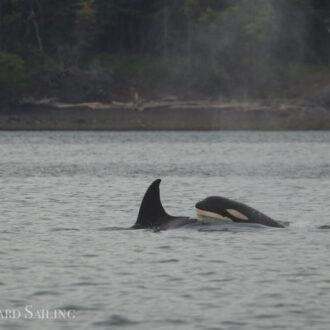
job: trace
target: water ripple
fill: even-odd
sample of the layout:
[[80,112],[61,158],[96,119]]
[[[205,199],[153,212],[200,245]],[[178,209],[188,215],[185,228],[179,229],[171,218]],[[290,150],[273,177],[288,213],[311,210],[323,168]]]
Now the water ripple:
[[107,319],[102,321],[94,322],[93,325],[98,326],[112,326],[121,327],[134,326],[139,324],[141,322],[133,321],[123,316],[115,314],[113,314]]
[[89,307],[85,306],[72,304],[73,305],[63,305],[56,308],[56,309],[60,310],[64,310],[83,311],[95,311],[99,310],[100,306],[94,306],[96,307],[88,306]]
[[66,227],[68,228],[62,227],[58,227],[60,228],[54,228],[50,230],[54,232],[67,231],[78,231],[81,229],[76,228],[72,228]]
[[[213,329],[232,330],[245,329],[327,329],[330,322],[329,308],[330,302],[329,258],[330,132],[0,132],[1,157],[0,162],[1,202],[0,277],[1,295],[0,308],[22,308],[30,304],[44,308],[78,311],[75,318],[49,322],[45,320],[2,320],[0,326],[12,329],[113,329],[124,327],[135,329]],[[194,203],[210,195],[219,195],[246,203],[275,219],[290,221],[290,228],[274,229],[259,225],[227,224],[198,224],[183,228],[155,233],[151,230],[129,230],[136,218],[143,195],[150,182],[162,175],[161,199],[168,214],[195,217]]]
[[41,291],[37,291],[33,293],[33,296],[41,296],[48,295],[55,296],[60,295],[60,293],[56,291],[47,290],[43,290]]

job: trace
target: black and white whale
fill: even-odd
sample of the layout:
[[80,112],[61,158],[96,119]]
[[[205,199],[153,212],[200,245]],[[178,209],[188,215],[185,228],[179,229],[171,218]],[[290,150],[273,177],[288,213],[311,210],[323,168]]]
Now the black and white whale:
[[146,192],[142,201],[136,222],[132,228],[135,229],[150,229],[161,230],[181,227],[192,223],[196,223],[198,220],[187,217],[177,216],[172,216],[166,213],[162,205],[160,198],[160,192],[159,187],[161,180],[157,179],[150,185]]
[[284,228],[284,226],[272,219],[266,215],[256,210],[251,207],[246,205],[223,197],[215,196],[210,196],[195,204],[197,214],[200,216],[208,217],[226,221],[246,223],[256,223],[272,227]]

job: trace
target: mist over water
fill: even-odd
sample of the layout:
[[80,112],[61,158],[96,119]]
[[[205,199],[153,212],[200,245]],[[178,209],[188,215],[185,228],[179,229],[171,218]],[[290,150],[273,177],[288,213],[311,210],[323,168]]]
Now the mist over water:
[[[285,0],[268,1],[262,0],[239,0],[235,1],[186,1],[185,12],[190,19],[191,33],[191,45],[189,54],[191,68],[194,73],[191,78],[196,80],[191,83],[199,86],[199,90],[208,90],[208,94],[221,100],[234,98],[244,100],[259,98],[305,97],[314,93],[305,86],[303,92],[296,86],[300,83],[303,87],[306,76],[319,73],[323,56],[323,45],[316,49],[312,36],[316,31],[317,22],[314,15],[317,11],[317,4],[310,2],[301,2]],[[172,51],[178,53],[180,48],[178,44]]]
[[[1,291],[0,310],[15,309],[23,312],[20,319],[0,319],[0,327],[10,329],[176,329],[325,329],[329,323],[330,283],[329,230],[317,227],[330,224],[330,152],[330,132],[0,132],[0,183],[2,190],[0,205],[0,287]],[[209,195],[219,195],[243,202],[278,220],[289,222],[288,228],[283,229],[231,224],[204,224],[156,233],[149,230],[126,230],[135,222],[142,197],[149,184],[157,177],[162,178],[161,198],[167,213],[195,217],[194,203]],[[75,318],[53,319],[24,318],[25,307],[32,305],[33,310],[75,310]]]

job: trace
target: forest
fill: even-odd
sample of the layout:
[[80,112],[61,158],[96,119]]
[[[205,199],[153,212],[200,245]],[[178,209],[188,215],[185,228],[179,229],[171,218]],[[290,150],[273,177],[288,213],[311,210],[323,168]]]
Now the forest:
[[14,101],[30,95],[36,98],[55,97],[68,101],[110,101],[130,98],[132,94],[138,93],[139,97],[150,98],[171,95],[188,98],[242,99],[251,98],[295,98],[310,90],[309,79],[329,80],[330,68],[330,1],[324,0],[0,0],[0,98],[2,102]]

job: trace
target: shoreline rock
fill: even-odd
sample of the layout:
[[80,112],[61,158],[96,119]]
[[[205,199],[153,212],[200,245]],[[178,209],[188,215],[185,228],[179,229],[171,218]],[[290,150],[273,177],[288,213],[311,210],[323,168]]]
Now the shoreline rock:
[[65,103],[59,102],[55,99],[49,99],[35,100],[23,100],[20,104],[12,105],[3,111],[0,110],[0,130],[326,130],[330,129],[330,110],[315,104],[311,104],[300,101],[276,101],[268,102],[264,101],[219,103],[206,101],[183,101],[173,100],[142,102],[120,102],[104,103],[96,102],[74,103]]

